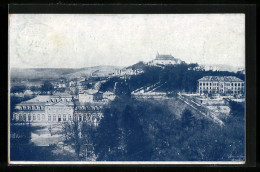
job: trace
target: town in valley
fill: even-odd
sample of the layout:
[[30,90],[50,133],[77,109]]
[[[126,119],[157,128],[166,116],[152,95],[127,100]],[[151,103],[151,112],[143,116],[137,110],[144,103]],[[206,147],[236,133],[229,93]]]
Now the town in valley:
[[[150,161],[171,160],[175,161],[184,160],[244,160],[243,145],[243,140],[232,140],[225,146],[226,155],[212,155],[212,151],[217,148],[209,148],[208,144],[224,144],[216,136],[218,132],[225,132],[234,126],[233,121],[240,120],[242,125],[244,121],[245,91],[245,70],[229,71],[222,70],[218,67],[204,66],[183,61],[170,55],[157,54],[153,60],[148,62],[139,62],[128,67],[112,66],[100,66],[81,68],[30,68],[26,69],[12,68],[10,75],[10,118],[11,160],[37,160],[42,161],[46,160],[61,161],[67,160],[76,161],[103,161],[116,160],[129,161],[133,160]],[[199,132],[205,132],[205,130],[213,132],[203,142],[204,146],[196,145],[195,151],[185,147],[192,143],[192,139],[188,141],[189,133],[194,133],[198,140]],[[138,143],[141,148],[136,153],[133,147],[127,148],[132,144],[131,139],[139,138],[137,133],[143,133],[140,137],[146,138]],[[182,128],[187,136],[174,134],[176,125]],[[186,136],[186,141],[181,141],[177,144],[172,140]],[[237,124],[240,129],[239,139],[244,138],[243,129]],[[109,129],[118,134],[114,138],[113,134],[109,135]],[[140,121],[135,125],[130,123],[135,123],[135,120]],[[110,121],[117,121],[113,126]],[[165,135],[165,139],[159,137],[163,134]],[[115,118],[115,114],[123,113]],[[143,150],[150,149],[150,151],[142,152]],[[241,117],[235,113],[242,113]],[[167,126],[174,127],[168,130]],[[141,126],[140,132],[136,130]],[[151,113],[146,110],[150,108]],[[207,127],[215,129],[208,130]],[[128,115],[129,119],[123,116]],[[131,129],[132,125],[136,127]]]

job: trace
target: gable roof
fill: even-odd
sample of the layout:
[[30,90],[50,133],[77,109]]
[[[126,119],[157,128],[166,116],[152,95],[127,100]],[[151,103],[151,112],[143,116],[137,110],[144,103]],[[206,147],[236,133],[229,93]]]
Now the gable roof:
[[158,54],[155,59],[158,60],[174,60],[175,58],[171,55],[160,55]]
[[75,104],[72,102],[50,102],[46,103],[46,106],[72,106]]

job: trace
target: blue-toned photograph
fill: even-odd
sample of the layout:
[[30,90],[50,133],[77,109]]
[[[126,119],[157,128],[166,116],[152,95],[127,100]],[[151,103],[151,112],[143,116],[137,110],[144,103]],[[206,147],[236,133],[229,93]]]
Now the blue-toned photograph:
[[245,14],[83,14],[9,14],[9,132],[8,155],[10,164],[64,163],[69,164],[129,164],[133,163],[146,164],[191,164],[195,163],[206,164],[228,163],[241,164],[245,163],[245,86]]

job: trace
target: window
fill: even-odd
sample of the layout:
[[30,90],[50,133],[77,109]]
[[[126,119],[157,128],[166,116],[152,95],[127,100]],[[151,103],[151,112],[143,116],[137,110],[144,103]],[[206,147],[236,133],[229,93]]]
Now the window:
[[84,114],[83,117],[83,121],[86,121],[86,114]]
[[82,121],[82,115],[80,113],[79,117],[79,121]]
[[236,82],[235,85],[236,86],[237,86]]
[[66,115],[64,113],[63,117],[63,121],[66,121]]
[[28,120],[31,121],[31,115],[29,113],[28,118]]
[[200,87],[202,84],[203,83],[200,83]]
[[51,115],[49,113],[48,117],[48,121],[51,121]]
[[53,117],[53,121],[56,121],[56,115],[54,113]]
[[69,115],[69,119],[67,120],[71,121],[72,119],[71,120],[71,115]]
[[37,120],[40,120],[40,114],[37,115]]
[[36,120],[36,116],[37,115],[33,114],[33,120]]
[[23,115],[19,114],[19,121],[22,121],[22,116]]
[[23,117],[23,121],[26,121],[26,114],[24,114]]
[[45,118],[45,115],[43,113],[42,115],[42,120],[46,119]]

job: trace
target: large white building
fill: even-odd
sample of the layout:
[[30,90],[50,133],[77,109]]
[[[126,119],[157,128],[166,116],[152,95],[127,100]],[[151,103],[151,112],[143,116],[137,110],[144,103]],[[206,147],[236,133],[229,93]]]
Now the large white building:
[[41,95],[27,101],[22,102],[16,105],[15,106],[15,110],[13,113],[13,120],[17,121],[36,122],[53,122],[66,121],[73,118],[74,104],[72,98],[72,96],[68,95],[64,95],[60,96],[54,95],[50,96],[48,95]]
[[47,123],[54,123],[71,121],[75,120],[82,121],[88,121],[93,123],[97,125],[100,120],[103,116],[102,111],[104,103],[86,102],[80,102],[73,99],[71,95],[41,95],[27,101],[24,101],[16,105],[14,111],[12,115],[12,120],[18,122],[42,123],[46,124]]
[[204,77],[198,80],[198,92],[201,94],[220,94],[235,95],[239,95],[239,94],[243,95],[245,91],[245,85],[244,81],[234,76],[204,76]]

